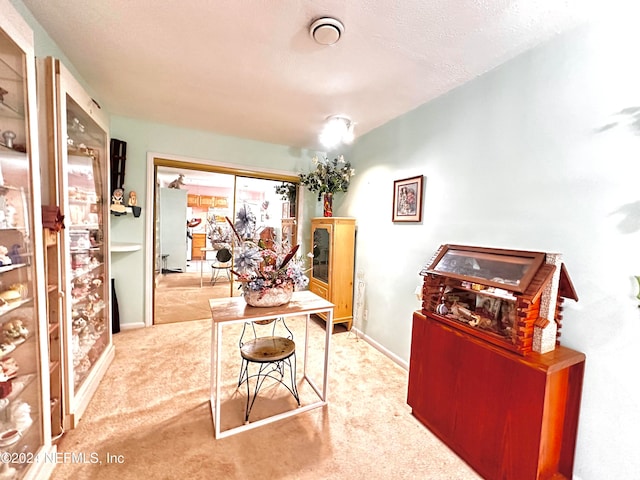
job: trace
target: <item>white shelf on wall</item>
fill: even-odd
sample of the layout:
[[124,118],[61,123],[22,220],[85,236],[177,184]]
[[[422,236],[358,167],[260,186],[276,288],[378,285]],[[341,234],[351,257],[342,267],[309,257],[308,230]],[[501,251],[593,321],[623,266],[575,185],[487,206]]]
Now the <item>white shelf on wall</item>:
[[141,244],[136,243],[116,242],[111,242],[111,253],[122,252],[132,252],[141,250]]

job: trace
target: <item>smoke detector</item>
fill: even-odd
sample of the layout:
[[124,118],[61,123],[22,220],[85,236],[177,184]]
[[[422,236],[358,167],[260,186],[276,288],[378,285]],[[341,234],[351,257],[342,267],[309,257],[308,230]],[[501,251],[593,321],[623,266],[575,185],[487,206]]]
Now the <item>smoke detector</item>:
[[325,17],[315,20],[310,26],[310,35],[318,44],[325,45],[332,45],[338,42],[344,31],[344,25],[339,20],[329,17]]

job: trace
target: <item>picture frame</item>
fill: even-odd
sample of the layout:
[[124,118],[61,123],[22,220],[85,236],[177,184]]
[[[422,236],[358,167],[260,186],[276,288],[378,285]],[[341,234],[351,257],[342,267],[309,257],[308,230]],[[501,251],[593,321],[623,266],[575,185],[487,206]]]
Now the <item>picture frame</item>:
[[394,222],[422,222],[423,192],[423,184],[424,176],[420,175],[404,179],[394,181],[392,220]]

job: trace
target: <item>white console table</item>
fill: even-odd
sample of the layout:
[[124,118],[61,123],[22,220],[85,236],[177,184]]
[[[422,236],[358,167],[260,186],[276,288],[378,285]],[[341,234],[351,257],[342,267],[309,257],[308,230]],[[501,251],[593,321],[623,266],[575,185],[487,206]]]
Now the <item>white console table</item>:
[[[209,300],[212,318],[211,377],[211,386],[210,401],[214,425],[214,432],[215,438],[223,438],[230,435],[251,429],[316,408],[324,406],[328,403],[328,368],[334,305],[326,300],[309,291],[294,292],[291,300],[288,304],[276,307],[270,307],[260,308],[248,306],[243,297],[218,298]],[[224,325],[235,323],[249,322],[277,318],[287,318],[306,315],[304,348],[303,375],[304,379],[311,387],[318,397],[318,401],[247,424],[221,431],[220,426],[220,404],[221,370],[222,330]],[[309,344],[309,324],[311,314],[323,313],[327,316],[324,352],[323,378],[321,389],[309,375],[307,371],[307,360]],[[238,360],[240,355],[238,350]]]

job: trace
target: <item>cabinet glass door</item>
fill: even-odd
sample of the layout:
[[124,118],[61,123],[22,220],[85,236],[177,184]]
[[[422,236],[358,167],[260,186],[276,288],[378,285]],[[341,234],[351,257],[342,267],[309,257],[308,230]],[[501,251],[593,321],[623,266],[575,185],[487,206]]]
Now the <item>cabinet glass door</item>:
[[[30,136],[36,133],[29,131],[29,110],[26,54],[0,27],[0,454],[12,454],[3,458],[14,458],[13,454],[34,455],[43,444],[42,390],[39,365],[40,361],[39,338],[39,299],[43,293],[42,279],[37,277],[36,258],[41,259],[36,253],[42,246],[40,233],[34,230],[34,208],[40,209],[39,191],[32,186],[38,171],[32,171],[31,156]],[[22,478],[29,466],[2,460],[0,464],[0,477],[5,478]]]
[[313,278],[320,281],[329,284],[329,270],[330,248],[330,226],[319,226],[313,230],[313,261],[312,274]]
[[67,261],[69,289],[71,296],[71,326],[72,380],[73,391],[77,392],[110,342],[109,279],[106,273],[108,260],[105,230],[104,194],[106,190],[104,177],[106,156],[107,134],[70,96],[66,94],[66,125],[67,151],[66,174],[67,188],[66,209],[67,229],[66,236],[68,257]]

